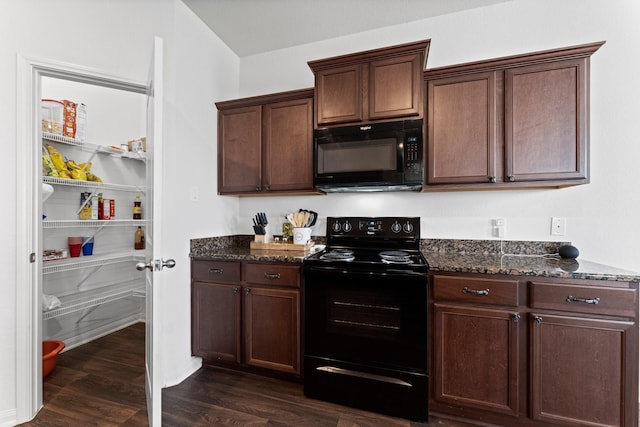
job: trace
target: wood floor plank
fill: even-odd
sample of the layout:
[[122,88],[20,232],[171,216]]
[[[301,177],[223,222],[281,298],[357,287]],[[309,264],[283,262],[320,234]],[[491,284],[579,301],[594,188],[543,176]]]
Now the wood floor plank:
[[[306,398],[300,383],[218,368],[204,367],[178,385],[162,390],[162,427],[223,426],[318,427],[464,427],[469,425],[433,418],[427,423],[419,423],[346,407],[327,402]],[[44,407],[32,421],[22,424],[23,427],[65,427],[96,426],[143,427],[148,425],[144,388],[144,324],[139,323],[63,353],[59,357],[58,365],[43,383]]]

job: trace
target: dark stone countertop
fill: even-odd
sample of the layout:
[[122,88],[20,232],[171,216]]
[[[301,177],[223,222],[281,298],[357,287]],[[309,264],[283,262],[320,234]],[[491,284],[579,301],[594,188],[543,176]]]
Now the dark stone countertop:
[[[535,242],[456,240],[432,239],[422,239],[421,250],[430,266],[431,272],[448,272],[498,274],[522,276],[620,281],[640,281],[640,273],[621,269],[580,259],[572,260],[558,258],[555,254],[559,246],[568,242]],[[225,236],[212,238],[192,239],[190,258],[198,260],[211,260],[300,263],[312,252],[292,251],[253,250],[248,246],[253,236]],[[318,243],[324,243],[324,238],[313,238]]]

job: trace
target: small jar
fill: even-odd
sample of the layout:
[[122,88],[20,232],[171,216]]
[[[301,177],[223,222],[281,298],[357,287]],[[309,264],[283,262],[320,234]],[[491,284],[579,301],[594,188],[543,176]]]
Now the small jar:
[[282,243],[288,243],[291,238],[292,234],[292,231],[291,224],[287,221],[282,223]]

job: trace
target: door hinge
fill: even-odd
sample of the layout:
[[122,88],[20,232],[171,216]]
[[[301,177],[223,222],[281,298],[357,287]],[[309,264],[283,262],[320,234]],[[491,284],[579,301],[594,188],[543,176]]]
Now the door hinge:
[[36,262],[36,255],[35,253],[31,253],[29,256],[29,260],[31,264],[32,263]]

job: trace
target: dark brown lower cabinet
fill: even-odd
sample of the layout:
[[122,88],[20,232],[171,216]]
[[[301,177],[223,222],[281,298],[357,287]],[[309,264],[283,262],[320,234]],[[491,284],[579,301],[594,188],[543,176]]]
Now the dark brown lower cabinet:
[[534,419],[565,426],[619,426],[632,425],[630,421],[637,417],[637,406],[634,414],[626,413],[625,403],[630,392],[628,383],[633,383],[633,370],[626,359],[633,344],[634,330],[638,327],[631,321],[621,321],[584,318],[535,312],[531,314],[531,397],[531,414]]
[[206,261],[202,260],[192,260],[192,355],[203,357],[206,363],[221,363],[228,367],[250,367],[300,376],[300,365],[300,265]]
[[199,282],[192,282],[192,354],[205,358],[240,363],[241,318],[240,285]]
[[518,345],[518,327],[519,315],[512,311],[469,307],[461,305],[434,304],[435,332],[434,348],[435,370],[432,377],[435,393],[433,398],[440,402],[456,405],[462,405],[486,411],[517,415],[518,411],[519,362]]
[[464,419],[471,424],[539,427],[546,426],[607,426],[638,427],[638,282],[541,278],[527,281],[527,277],[453,273],[432,273],[430,282],[431,332],[431,389],[430,410],[434,415]]
[[248,365],[286,372],[298,375],[300,371],[299,348],[299,314],[300,294],[298,290],[290,290],[252,287],[244,289],[245,360]]

